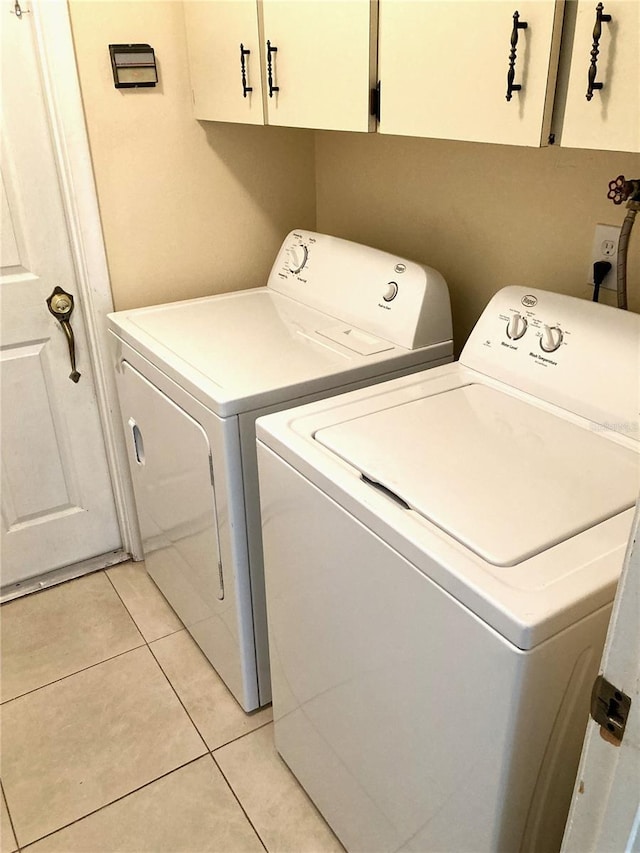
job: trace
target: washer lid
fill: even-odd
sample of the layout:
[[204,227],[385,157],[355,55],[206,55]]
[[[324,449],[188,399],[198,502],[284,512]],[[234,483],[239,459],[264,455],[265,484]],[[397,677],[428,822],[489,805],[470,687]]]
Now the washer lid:
[[588,429],[487,386],[472,384],[369,414],[316,431],[314,438],[362,473],[364,477],[383,488],[491,564],[511,567],[633,506],[639,490],[638,455]]

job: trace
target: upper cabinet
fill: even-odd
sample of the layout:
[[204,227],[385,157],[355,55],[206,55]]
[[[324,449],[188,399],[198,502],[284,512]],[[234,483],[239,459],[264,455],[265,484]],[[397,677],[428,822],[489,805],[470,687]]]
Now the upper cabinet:
[[563,146],[628,151],[640,151],[640,0],[503,0],[186,0],[184,5],[195,114],[200,119],[332,130],[358,131],[529,146],[547,145],[552,135]]
[[201,0],[190,0],[184,3],[185,20],[195,118],[231,122],[264,124],[261,48],[257,0],[216,0],[212,3]]
[[370,96],[376,74],[377,4],[371,0],[262,0],[264,26],[268,124],[332,130],[366,131],[375,129],[375,117],[371,115]]
[[376,74],[377,4],[370,0],[190,0],[184,3],[187,38],[195,114],[199,119],[276,125],[305,128],[366,131],[375,129],[375,117],[371,115],[370,97]]
[[378,76],[380,81],[380,131],[384,133],[535,146],[546,143],[550,129],[562,26],[563,3],[552,0],[526,0],[522,2],[498,0],[379,0]]
[[636,0],[580,0],[576,3],[569,3],[565,31],[566,51],[563,55],[564,71],[568,78],[563,80],[558,92],[560,139],[561,145],[570,147],[640,152],[640,2]]

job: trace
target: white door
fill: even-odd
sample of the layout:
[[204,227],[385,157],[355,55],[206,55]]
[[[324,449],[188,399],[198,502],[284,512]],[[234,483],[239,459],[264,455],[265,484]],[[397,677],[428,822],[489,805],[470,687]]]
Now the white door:
[[375,59],[377,28],[377,5],[370,0],[262,0],[265,40],[267,123],[271,125],[366,132],[375,129],[374,118],[371,114],[371,90],[375,82]]
[[550,128],[562,24],[563,3],[559,0],[524,0],[517,2],[481,0],[380,0],[379,19],[378,74],[380,82],[380,133],[533,146],[546,144]]
[[[590,719],[577,777],[574,795],[561,853],[633,853],[640,849],[640,550],[640,506],[636,513],[629,546],[618,589],[600,670],[608,681],[632,700],[622,741],[618,745],[596,721]],[[614,693],[612,713],[619,713]]]
[[[2,251],[0,279],[1,320],[2,540],[2,590],[49,571],[119,549],[121,543],[83,321],[47,109],[43,95],[33,15],[23,2],[24,15],[15,15],[13,2],[5,0],[1,3],[2,103]],[[49,312],[46,301],[57,285],[75,296],[76,305],[71,317],[79,382],[72,381],[69,347],[63,327]]]

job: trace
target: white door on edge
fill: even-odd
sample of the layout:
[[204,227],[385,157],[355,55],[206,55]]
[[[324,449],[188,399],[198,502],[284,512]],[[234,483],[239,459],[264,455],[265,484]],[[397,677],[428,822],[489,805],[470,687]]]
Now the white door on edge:
[[[570,812],[561,853],[637,853],[640,849],[640,543],[640,505],[636,513],[623,569],[616,596],[600,670],[614,691],[604,699],[604,705],[611,720],[602,726],[594,720],[589,721]],[[620,742],[610,734],[626,714],[626,726]],[[632,701],[627,714],[624,701],[616,692],[623,694]]]
[[[121,542],[84,329],[82,306],[78,301],[73,260],[43,86],[33,17],[23,2],[23,15],[16,15],[14,2],[2,0],[0,7],[2,74],[2,227],[0,285],[0,357],[2,476],[1,585],[5,589],[37,575],[121,548]],[[47,300],[57,286],[75,298],[74,310],[68,315],[69,300],[62,293],[58,302],[61,319],[67,318],[66,328],[49,310]],[[71,330],[75,349],[77,381],[71,379]]]

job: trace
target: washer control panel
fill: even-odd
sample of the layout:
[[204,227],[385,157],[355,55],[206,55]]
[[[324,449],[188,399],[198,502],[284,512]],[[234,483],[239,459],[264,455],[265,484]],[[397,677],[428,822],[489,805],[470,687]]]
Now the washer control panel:
[[[477,345],[480,328],[485,336],[481,344],[482,352],[486,355],[487,350],[493,350],[497,363],[503,358],[512,361],[517,352],[525,361],[555,367],[564,356],[563,349],[571,345],[576,313],[570,311],[563,300],[573,298],[552,294],[545,294],[543,298],[536,295],[537,291],[525,292],[520,297],[518,288],[507,288],[496,295],[483,314],[465,349],[467,353]],[[517,296],[511,291],[518,291]]]
[[592,419],[609,424],[611,428],[640,440],[640,375],[638,357],[640,350],[640,315],[585,300],[550,292],[507,286],[493,297],[475,326],[460,356],[461,364],[538,397]]
[[287,234],[267,281],[270,288],[342,321],[399,346],[412,349],[451,340],[452,330],[448,289],[442,276],[434,269],[378,250],[338,238],[300,229]]
[[[537,324],[534,318],[532,321],[532,329],[541,329],[541,331],[535,333],[539,338],[539,346],[546,353],[555,352],[563,342],[564,333],[560,326],[550,326],[547,324]],[[530,316],[525,316],[515,309],[506,322],[506,335],[510,340],[517,341],[523,338],[529,328]]]

